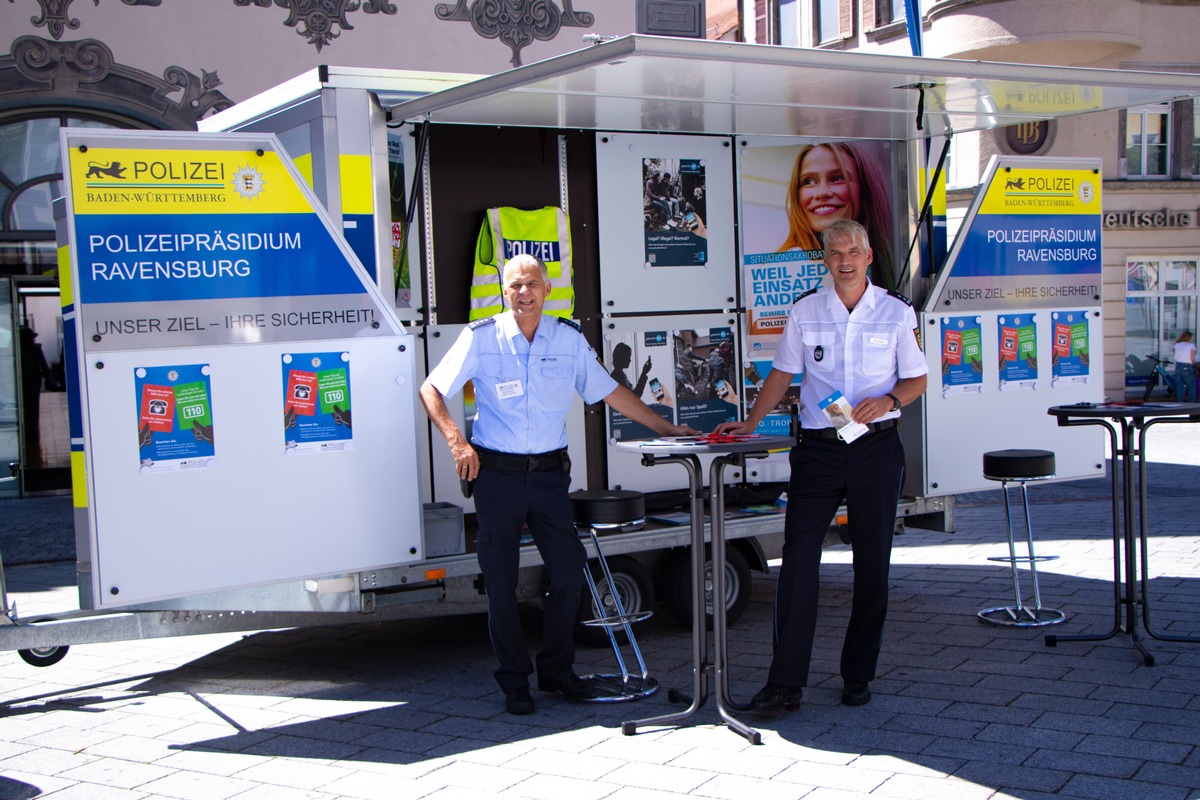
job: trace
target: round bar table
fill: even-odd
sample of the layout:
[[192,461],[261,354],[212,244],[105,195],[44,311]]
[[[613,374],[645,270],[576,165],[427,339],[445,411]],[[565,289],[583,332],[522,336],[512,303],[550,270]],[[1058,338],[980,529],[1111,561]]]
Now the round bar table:
[[1139,638],[1136,604],[1140,601],[1142,608],[1142,624],[1147,634],[1162,641],[1200,642],[1200,637],[1162,634],[1155,632],[1152,626],[1148,587],[1149,572],[1148,565],[1145,438],[1148,430],[1158,424],[1200,423],[1200,403],[1080,403],[1049,408],[1047,413],[1057,418],[1058,426],[1101,426],[1107,429],[1114,461],[1111,476],[1112,485],[1114,620],[1112,629],[1105,634],[1046,635],[1045,645],[1052,648],[1060,642],[1108,640],[1120,633],[1126,634],[1141,654],[1145,665],[1154,666],[1154,658]]
[[[689,707],[681,712],[621,723],[622,733],[632,736],[639,727],[673,724],[691,717],[705,704],[709,693],[709,675],[715,678],[714,694],[718,713],[728,726],[754,744],[761,744],[761,734],[734,718],[733,710],[742,710],[729,697],[727,667],[724,508],[724,470],[731,463],[743,463],[746,458],[765,458],[771,450],[788,449],[796,443],[794,437],[752,435],[748,436],[686,437],[624,441],[613,443],[617,449],[641,454],[644,466],[672,463],[683,465],[689,475],[693,627],[693,691]],[[703,477],[699,455],[718,454],[710,466],[709,486],[713,613],[713,657],[708,660],[707,614],[705,592],[705,547]]]

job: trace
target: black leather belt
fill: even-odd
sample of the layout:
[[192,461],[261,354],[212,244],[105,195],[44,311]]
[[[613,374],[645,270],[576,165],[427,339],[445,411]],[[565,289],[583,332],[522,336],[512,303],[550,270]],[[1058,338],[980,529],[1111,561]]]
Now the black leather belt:
[[486,468],[521,472],[544,472],[565,469],[569,461],[566,448],[545,453],[524,455],[498,452],[479,447],[475,447],[481,466]]
[[[841,441],[837,435],[837,428],[828,427],[830,428],[812,429],[801,429],[801,440],[806,439],[828,439]],[[877,432],[897,426],[897,418],[892,418],[878,422],[867,423],[866,426],[873,432]]]

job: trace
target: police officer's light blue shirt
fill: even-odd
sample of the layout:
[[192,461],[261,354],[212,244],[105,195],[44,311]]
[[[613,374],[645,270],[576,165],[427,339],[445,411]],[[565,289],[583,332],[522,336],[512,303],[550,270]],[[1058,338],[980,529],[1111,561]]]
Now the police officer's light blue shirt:
[[514,454],[537,454],[564,448],[567,444],[565,421],[576,391],[587,404],[598,402],[618,387],[574,323],[543,314],[532,342],[526,341],[510,311],[474,323],[464,330],[449,352],[429,375],[428,380],[445,398],[457,394],[468,380],[473,380],[477,412],[471,435],[472,443],[487,449]]

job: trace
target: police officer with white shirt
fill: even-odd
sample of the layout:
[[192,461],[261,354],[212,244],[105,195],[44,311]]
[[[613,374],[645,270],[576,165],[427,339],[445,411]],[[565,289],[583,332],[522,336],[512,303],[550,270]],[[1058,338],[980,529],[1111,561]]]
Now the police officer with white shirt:
[[[865,275],[873,256],[866,230],[856,221],[842,219],[823,233],[825,264],[831,285],[804,293],[793,305],[773,366],[745,422],[721,423],[718,432],[751,433],[784,396],[796,373],[803,373],[800,395],[801,438],[791,453],[783,554],[774,615],[773,658],[766,685],[751,699],[751,711],[772,715],[797,706],[807,683],[817,615],[821,545],[839,507],[845,500],[853,558],[853,605],[840,660],[844,705],[859,706],[870,701],[887,609],[888,577],[895,516],[904,476],[905,457],[896,426],[901,407],[917,399],[927,388],[927,366],[920,342],[916,316],[907,298],[872,285]],[[855,439],[851,424],[838,428],[820,405],[840,393],[852,408],[851,421],[867,427]]]
[[[547,582],[543,607],[543,647],[536,660],[539,690],[561,693],[572,700],[594,696],[594,685],[575,676],[572,634],[587,555],[573,526],[569,495],[570,476],[565,421],[576,391],[588,403],[603,402],[662,435],[686,435],[698,432],[666,421],[610,376],[574,322],[541,313],[551,286],[545,264],[532,255],[518,255],[504,264],[503,289],[508,311],[471,323],[418,391],[429,417],[448,442],[460,479],[475,481],[473,493],[478,520],[477,553],[487,592],[490,637],[500,664],[494,676],[505,695],[508,712],[527,715],[535,710],[528,683],[534,668],[522,636],[516,594],[521,529],[526,523],[545,564]],[[477,415],[469,444],[451,418],[444,399],[457,393],[469,379],[474,381]]]

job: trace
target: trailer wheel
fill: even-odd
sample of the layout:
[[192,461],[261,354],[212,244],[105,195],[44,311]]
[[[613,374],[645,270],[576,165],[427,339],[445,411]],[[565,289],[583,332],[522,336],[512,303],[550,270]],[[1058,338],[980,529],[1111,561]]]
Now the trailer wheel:
[[[628,556],[617,556],[607,559],[613,582],[626,614],[633,614],[653,610],[655,603],[654,585],[648,570],[640,561]],[[592,646],[605,646],[609,641],[604,627],[584,624],[590,620],[613,616],[617,614],[607,579],[598,563],[592,562],[588,566],[604,601],[604,609],[599,609],[586,585],[581,593],[576,629],[576,639],[581,643]],[[621,628],[614,629],[622,642],[625,638]]]
[[[680,549],[669,556],[662,572],[660,587],[663,603],[673,618],[682,625],[692,626],[691,567],[691,550]],[[740,549],[726,545],[726,624],[732,626],[742,615],[748,606],[752,592],[752,580],[750,566]],[[711,570],[711,557],[706,563],[706,593],[707,626],[710,630],[713,624],[712,613]]]
[[66,656],[69,650],[69,646],[53,646],[18,650],[18,654],[22,660],[35,667],[47,667],[56,664]]

